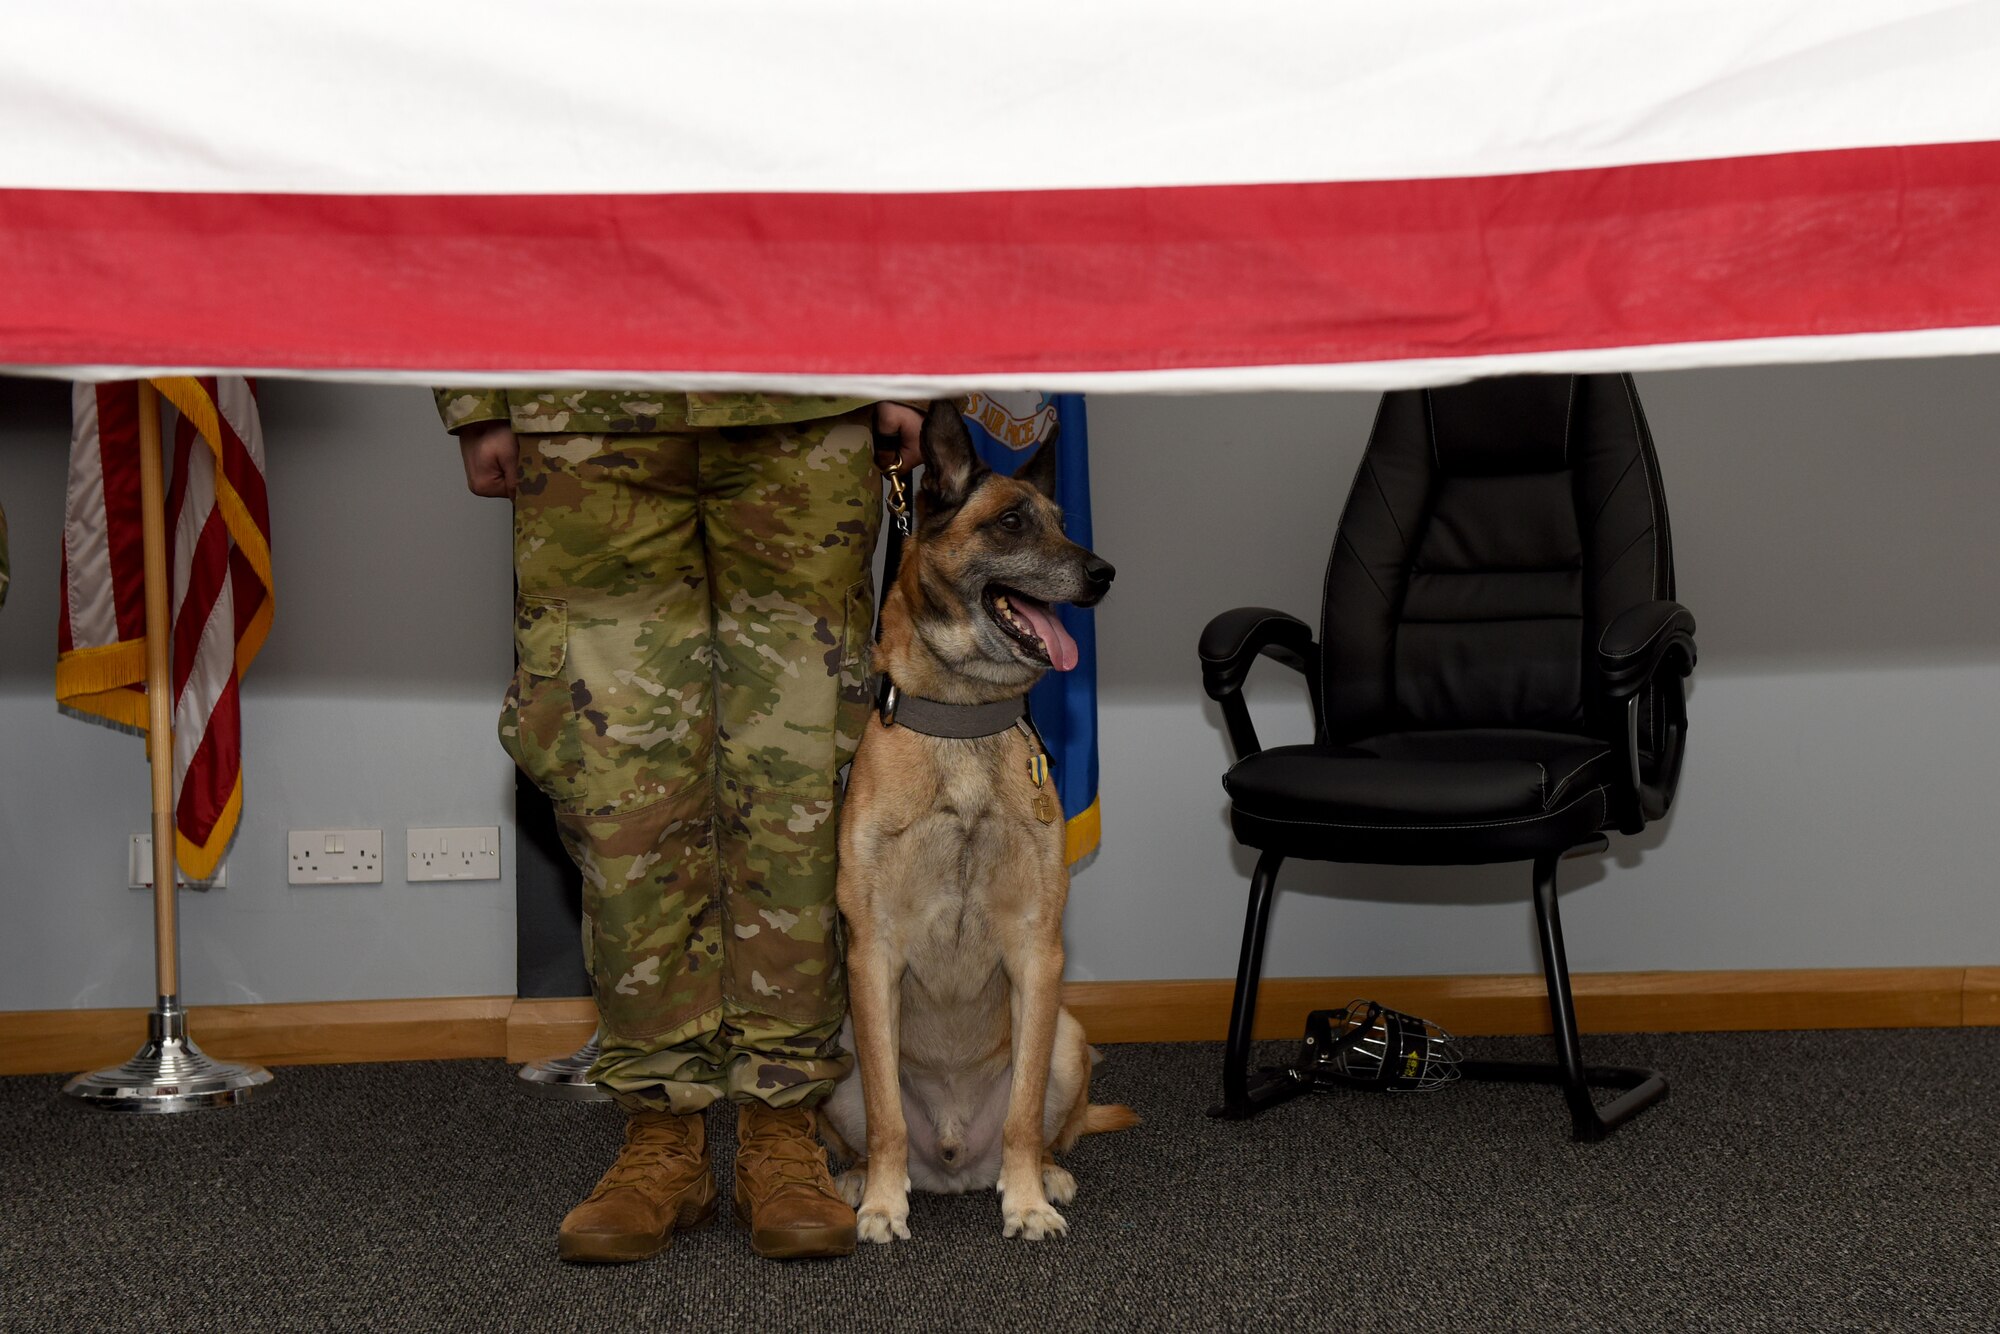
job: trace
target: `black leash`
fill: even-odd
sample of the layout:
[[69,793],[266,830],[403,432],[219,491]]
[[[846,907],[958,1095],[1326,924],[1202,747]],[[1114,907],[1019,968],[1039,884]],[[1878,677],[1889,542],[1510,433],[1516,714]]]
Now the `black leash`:
[[[903,464],[899,455],[883,468],[890,494],[885,502],[890,519],[886,536],[884,576],[879,587],[873,641],[879,643],[882,631],[882,611],[899,572],[905,540],[911,533],[913,524],[912,499],[902,476]],[[878,434],[875,441],[878,461],[886,453],[901,448],[896,438]]]

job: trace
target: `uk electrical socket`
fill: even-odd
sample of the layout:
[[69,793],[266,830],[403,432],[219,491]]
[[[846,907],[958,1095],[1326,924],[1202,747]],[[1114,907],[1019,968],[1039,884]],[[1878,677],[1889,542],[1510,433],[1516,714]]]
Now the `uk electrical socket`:
[[408,829],[407,834],[408,864],[406,878],[410,882],[452,880],[496,880],[500,878],[499,827],[461,827],[451,828]]
[[[152,839],[151,833],[139,833],[130,835],[128,855],[128,886],[134,889],[151,889],[154,882]],[[203,884],[192,884],[177,867],[176,882],[179,887],[197,889],[221,888],[226,885],[226,862],[218,867],[213,879]]]
[[380,829],[339,829],[335,830],[294,830],[288,832],[288,882],[293,885],[382,883],[382,837]]

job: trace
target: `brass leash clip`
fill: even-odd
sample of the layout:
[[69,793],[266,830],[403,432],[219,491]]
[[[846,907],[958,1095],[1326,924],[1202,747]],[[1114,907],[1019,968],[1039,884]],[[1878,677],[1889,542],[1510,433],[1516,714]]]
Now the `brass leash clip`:
[[889,510],[898,533],[907,538],[912,533],[912,526],[908,491],[902,475],[904,465],[900,457],[884,469],[889,488],[889,495],[886,505]]

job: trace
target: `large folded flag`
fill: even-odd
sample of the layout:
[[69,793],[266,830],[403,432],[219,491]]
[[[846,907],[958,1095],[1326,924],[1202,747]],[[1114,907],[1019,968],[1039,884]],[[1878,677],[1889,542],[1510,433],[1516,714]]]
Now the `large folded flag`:
[[[1031,716],[1051,754],[1053,775],[1066,820],[1068,861],[1075,863],[1096,849],[1100,839],[1094,611],[1059,604],[1056,615],[1078,647],[1078,663],[1068,671],[1047,673],[1029,696]],[[1044,441],[1055,438],[1057,451],[1056,501],[1063,510],[1065,534],[1087,548],[1092,542],[1085,405],[1082,395],[1022,393],[972,393],[963,408],[974,443],[984,461],[999,472],[1013,474]]]
[[[2000,5],[1947,0],[1414,0],[1399,4],[1186,0],[884,0],[555,5],[526,0],[258,4],[99,0],[10,7],[0,84],[0,367],[275,370],[427,383],[627,385],[930,397],[972,390],[1374,389],[1523,371],[1585,371],[2000,351]],[[674,96],[645,80],[523,68],[520,33],[543,52],[674,51]]]
[[[176,849],[182,873],[196,882],[212,879],[235,835],[242,806],[239,680],[268,634],[274,604],[261,430],[253,387],[241,377],[169,377],[154,381],[165,401],[163,439],[171,440],[172,468],[166,501],[170,538]],[[139,471],[139,386],[129,381],[74,386],[73,432],[63,544],[56,698],[65,712],[142,733],[147,729],[145,616]]]

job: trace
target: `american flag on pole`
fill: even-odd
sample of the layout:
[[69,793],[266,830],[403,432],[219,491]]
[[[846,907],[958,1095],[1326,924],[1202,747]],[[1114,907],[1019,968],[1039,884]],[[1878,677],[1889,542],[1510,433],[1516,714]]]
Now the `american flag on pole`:
[[[274,604],[262,439],[254,389],[244,377],[161,377],[154,382],[166,404],[162,438],[171,450],[171,479],[166,499],[170,532],[176,851],[183,874],[197,882],[213,878],[235,835],[242,807],[240,680],[268,634]],[[138,461],[140,445],[136,381],[76,385],[73,392],[73,432],[63,543],[57,699],[67,712],[141,733],[146,729],[144,596]]]

